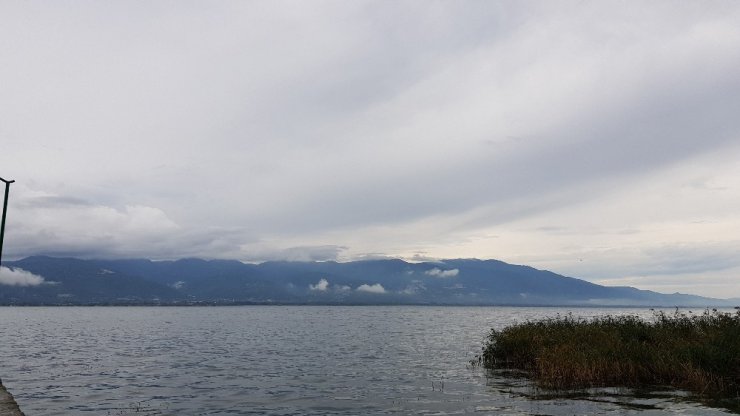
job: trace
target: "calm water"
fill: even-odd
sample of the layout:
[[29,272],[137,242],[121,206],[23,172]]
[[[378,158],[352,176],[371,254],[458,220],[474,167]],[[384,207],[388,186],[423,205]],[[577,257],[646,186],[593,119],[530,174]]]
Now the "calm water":
[[480,350],[489,327],[499,328],[517,321],[566,313],[585,316],[607,313],[651,314],[648,310],[528,308],[398,307],[289,307],[247,306],[243,307],[190,307],[0,308],[0,326],[3,336],[0,346],[1,378],[28,416],[81,414],[108,415],[150,414],[165,415],[230,415],[253,414],[277,415],[468,414],[552,415],[623,414],[660,415],[676,414],[716,415],[729,413],[687,401],[675,393],[642,396],[628,391],[606,390],[582,397],[549,399],[522,380],[486,375],[486,371],[466,365]]

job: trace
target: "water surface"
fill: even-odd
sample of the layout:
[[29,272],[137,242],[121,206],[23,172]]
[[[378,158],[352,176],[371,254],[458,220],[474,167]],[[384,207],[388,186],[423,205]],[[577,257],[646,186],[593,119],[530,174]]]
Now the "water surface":
[[358,415],[387,414],[450,415],[454,414],[529,415],[620,414],[665,415],[673,414],[718,415],[729,412],[695,403],[672,391],[646,395],[627,390],[605,389],[569,398],[548,396],[523,380],[470,367],[467,362],[479,353],[489,328],[500,328],[515,322],[572,312],[576,316],[623,313],[649,316],[651,311],[638,309],[595,309],[460,307],[400,307],[245,306],[237,307],[0,307],[2,379],[27,415],[91,414],[98,415],[154,414],[163,415]]

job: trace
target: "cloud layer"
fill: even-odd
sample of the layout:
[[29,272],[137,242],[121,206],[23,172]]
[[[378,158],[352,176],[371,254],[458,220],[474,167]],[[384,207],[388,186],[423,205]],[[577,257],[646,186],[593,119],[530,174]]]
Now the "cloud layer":
[[627,8],[622,2],[442,2],[433,4],[358,2],[291,3],[276,1],[163,4],[96,3],[46,4],[7,2],[0,5],[1,67],[2,177],[13,179],[5,251],[10,258],[42,253],[85,257],[234,258],[246,261],[283,260],[339,260],[381,255],[424,258],[483,257],[528,264],[596,281],[628,282],[639,287],[694,288],[694,294],[740,297],[740,284],[727,280],[727,272],[740,267],[724,253],[740,250],[740,172],[736,162],[740,157],[740,5],[732,2],[682,3],[658,1]]

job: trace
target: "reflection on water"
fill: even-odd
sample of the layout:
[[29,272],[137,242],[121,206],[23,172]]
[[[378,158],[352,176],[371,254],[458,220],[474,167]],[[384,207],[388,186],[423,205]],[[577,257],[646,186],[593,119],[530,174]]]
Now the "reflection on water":
[[[721,403],[713,409],[692,401],[688,392],[669,389],[661,390],[638,390],[627,388],[595,388],[564,392],[538,388],[520,374],[495,370],[487,370],[488,385],[500,393],[510,394],[512,414],[560,415],[567,414],[626,414],[657,415],[676,414],[709,415],[730,414],[729,410],[720,409]],[[524,400],[528,403],[524,410],[516,402]],[[506,406],[499,410],[510,410]]]
[[534,387],[524,379],[470,367],[467,362],[479,353],[488,330],[520,321],[571,312],[580,317],[609,313],[652,314],[647,310],[459,307],[285,307],[249,306],[231,307],[0,308],[2,379],[27,415],[79,414],[222,415],[260,414],[269,415],[461,414],[522,415],[626,414],[657,415],[675,414],[718,415],[729,412],[692,403],[679,393],[661,392],[647,395],[627,390],[611,389],[553,396]]

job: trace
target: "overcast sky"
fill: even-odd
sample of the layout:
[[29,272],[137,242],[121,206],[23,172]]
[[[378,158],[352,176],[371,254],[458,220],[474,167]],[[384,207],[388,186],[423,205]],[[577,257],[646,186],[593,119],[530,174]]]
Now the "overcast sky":
[[387,256],[409,259],[476,257],[525,264],[598,283],[722,297],[740,297],[740,2],[731,2],[326,1],[71,1],[37,2],[0,0],[0,176],[13,180],[5,244],[6,258],[43,254],[96,258],[230,258],[244,261],[352,259]]

